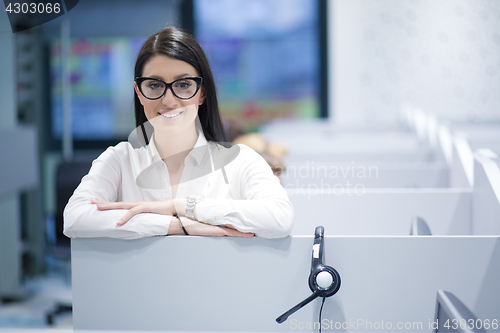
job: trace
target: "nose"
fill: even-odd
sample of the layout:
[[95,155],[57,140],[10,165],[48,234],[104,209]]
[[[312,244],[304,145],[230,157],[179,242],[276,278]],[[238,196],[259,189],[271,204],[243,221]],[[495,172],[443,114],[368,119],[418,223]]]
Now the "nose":
[[176,97],[174,95],[171,87],[169,87],[161,99],[162,100],[162,104],[169,108],[175,109],[178,105],[178,101]]

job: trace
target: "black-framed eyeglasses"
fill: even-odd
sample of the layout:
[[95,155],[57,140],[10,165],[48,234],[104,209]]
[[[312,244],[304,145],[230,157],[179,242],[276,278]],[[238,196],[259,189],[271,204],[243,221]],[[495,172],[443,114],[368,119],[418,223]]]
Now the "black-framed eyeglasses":
[[161,98],[166,92],[170,88],[174,96],[180,99],[186,100],[194,97],[200,88],[202,83],[202,77],[187,77],[175,80],[170,83],[167,83],[159,79],[144,77],[136,77],[135,81],[140,91],[144,97],[151,100],[155,100]]

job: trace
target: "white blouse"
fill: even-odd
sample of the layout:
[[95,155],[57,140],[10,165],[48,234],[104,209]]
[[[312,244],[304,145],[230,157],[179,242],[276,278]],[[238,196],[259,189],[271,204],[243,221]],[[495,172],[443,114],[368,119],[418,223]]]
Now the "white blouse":
[[[195,211],[198,220],[214,225],[230,224],[239,231],[253,233],[257,236],[267,238],[287,237],[291,233],[294,211],[286,192],[264,158],[247,146],[240,144],[230,149],[239,152],[233,160],[222,153],[230,150],[220,145],[207,140],[201,131],[197,142],[184,161],[185,166],[176,193],[176,198],[184,198],[193,194],[201,194],[206,198],[201,202],[197,203]],[[158,152],[152,138],[146,147],[135,148],[128,142],[121,142],[114,147],[110,147],[94,160],[88,174],[84,177],[68,202],[64,210],[64,234],[69,237],[108,237],[130,239],[167,234],[172,216],[150,213],[137,214],[121,227],[116,224],[126,213],[127,209],[119,209],[99,211],[96,206],[90,203],[91,199],[114,202],[154,201],[172,199],[168,169]]]

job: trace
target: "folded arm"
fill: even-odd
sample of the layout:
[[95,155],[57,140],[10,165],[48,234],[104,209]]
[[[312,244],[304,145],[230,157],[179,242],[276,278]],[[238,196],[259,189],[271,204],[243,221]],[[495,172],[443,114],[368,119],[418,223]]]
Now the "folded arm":
[[[291,234],[294,211],[285,190],[281,185],[278,178],[274,175],[270,167],[264,159],[254,151],[245,146],[242,150],[243,155],[238,166],[228,182],[237,181],[235,188],[239,189],[241,199],[224,199],[208,198],[197,204],[195,211],[195,215],[198,220],[215,225],[225,225],[246,233],[253,233],[257,236],[267,238],[287,237]],[[178,214],[185,215],[186,198],[173,200]]]
[[63,212],[64,228],[64,234],[69,237],[106,237],[130,239],[159,235],[167,235],[172,216],[149,213],[138,214],[132,217],[125,225],[120,226],[116,223],[129,211],[125,209],[117,209],[102,211],[98,210],[96,205],[91,203],[92,198],[102,201],[117,202],[121,179],[121,168],[119,158],[113,148],[109,148],[93,161],[89,174],[84,177],[67,204]]

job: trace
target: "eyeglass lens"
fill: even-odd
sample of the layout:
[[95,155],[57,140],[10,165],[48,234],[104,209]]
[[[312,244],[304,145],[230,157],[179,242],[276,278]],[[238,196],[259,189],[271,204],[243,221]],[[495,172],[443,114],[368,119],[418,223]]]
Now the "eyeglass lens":
[[[196,94],[197,90],[197,84],[195,80],[191,79],[181,79],[183,80],[173,81],[172,88],[173,92],[177,97],[186,99],[192,97]],[[166,86],[163,82],[153,79],[145,79],[141,84],[141,89],[143,94],[147,97],[153,99],[159,98],[161,96],[166,92]]]

